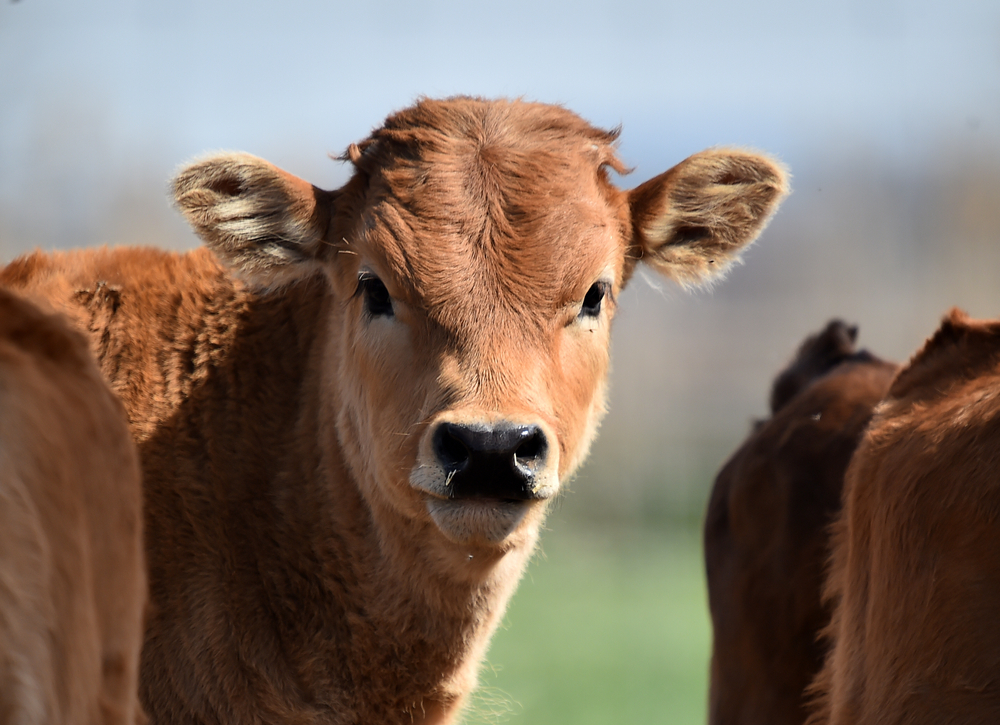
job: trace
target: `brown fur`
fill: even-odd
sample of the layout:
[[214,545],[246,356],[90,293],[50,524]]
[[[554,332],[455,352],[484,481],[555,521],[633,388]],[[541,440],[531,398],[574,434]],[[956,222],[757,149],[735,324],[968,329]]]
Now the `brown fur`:
[[830,370],[862,353],[857,353],[855,346],[857,334],[857,327],[847,325],[839,320],[832,320],[822,331],[806,339],[801,345],[793,361],[776,378],[773,383],[770,398],[770,407],[772,415],[776,413],[806,387]]
[[143,721],[138,702],[138,673],[146,583],[141,534],[141,490],[138,456],[124,420],[121,404],[109,391],[89,353],[85,339],[57,317],[45,314],[0,288],[0,724],[130,725]]
[[[608,170],[620,169],[611,134],[593,128],[565,109],[538,104],[459,98],[421,103],[397,114],[347,154],[356,173],[338,192],[321,191],[255,157],[231,154],[203,160],[182,170],[173,184],[177,203],[210,249],[177,256],[143,249],[32,256],[11,264],[0,277],[69,312],[90,334],[108,377],[123,399],[141,449],[147,497],[147,539],[153,607],[143,654],[142,697],[154,723],[449,723],[476,682],[478,664],[535,544],[549,500],[583,460],[604,410],[610,321],[618,294],[639,258],[656,252],[634,229],[636,222],[668,229],[675,198],[733,182],[706,177],[696,156],[630,194],[611,185]],[[547,440],[545,463],[533,474],[531,501],[452,500],[432,435],[445,424],[491,427],[508,422],[534,426]],[[767,159],[743,152],[712,151],[710,156],[739,167],[744,205],[712,210],[711,233],[666,266],[677,279],[693,279],[706,267],[721,268],[755,237],[786,190],[783,171]],[[599,315],[583,315],[584,300],[598,281],[607,288]],[[392,311],[373,313],[369,283],[377,275]],[[666,232],[655,243],[687,250],[691,239]]]
[[834,320],[821,332],[804,341],[790,365],[775,379],[772,417],[760,423],[722,469],[713,488],[705,523],[704,540],[713,636],[709,708],[711,725],[795,725],[803,722],[807,714],[804,690],[822,665],[823,649],[816,637],[829,620],[829,610],[819,601],[828,545],[827,527],[839,510],[844,471],[876,404],[886,393],[897,367],[854,348],[856,329]]
[[975,321],[953,310],[940,328],[898,376],[869,426],[846,475],[843,512],[834,529],[832,563],[825,594],[836,606],[827,634],[832,648],[813,690],[819,697],[819,708],[810,723],[861,723],[995,723],[1000,721],[1000,536],[1000,395],[1000,321]]

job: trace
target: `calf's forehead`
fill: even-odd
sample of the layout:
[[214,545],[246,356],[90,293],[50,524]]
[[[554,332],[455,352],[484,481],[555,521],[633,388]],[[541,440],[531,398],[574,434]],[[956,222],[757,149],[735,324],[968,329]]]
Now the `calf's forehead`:
[[537,118],[525,119],[510,113],[497,120],[491,117],[492,106],[486,105],[461,124],[431,129],[411,129],[403,138],[376,131],[357,163],[366,183],[360,223],[353,239],[359,253],[373,261],[423,302],[433,306],[451,297],[477,292],[550,307],[565,304],[607,270],[620,270],[625,252],[625,204],[623,194],[607,180],[608,165],[618,168],[611,146],[614,136],[591,128],[564,109],[555,109],[560,120],[573,122],[565,127],[539,126]]

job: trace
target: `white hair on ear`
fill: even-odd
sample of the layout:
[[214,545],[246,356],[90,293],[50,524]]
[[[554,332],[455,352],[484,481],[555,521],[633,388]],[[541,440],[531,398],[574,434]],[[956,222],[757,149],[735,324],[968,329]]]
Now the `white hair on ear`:
[[317,257],[325,231],[314,220],[315,198],[302,192],[312,188],[263,160],[247,154],[229,153],[210,157],[187,165],[173,178],[172,189],[176,204],[205,244],[250,287],[260,292],[269,292],[314,274],[321,268]]

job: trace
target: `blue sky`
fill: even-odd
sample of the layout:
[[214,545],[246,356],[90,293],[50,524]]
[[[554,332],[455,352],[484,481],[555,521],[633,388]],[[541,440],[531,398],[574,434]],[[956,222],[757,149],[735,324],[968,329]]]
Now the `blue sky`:
[[948,137],[982,138],[993,144],[1000,135],[1000,4],[989,0],[949,2],[884,0],[836,2],[654,2],[576,0],[572,3],[514,0],[501,4],[439,1],[346,3],[303,0],[278,3],[114,0],[4,0],[0,8],[0,193],[9,193],[36,155],[37,135],[61,123],[68,164],[87,147],[100,147],[111,166],[141,158],[174,163],[207,149],[242,148],[269,157],[303,158],[338,151],[419,94],[513,95],[564,103],[601,126],[625,125],[622,153],[647,176],[702,147],[724,143],[764,147],[792,161],[841,154],[864,142],[904,159]]
[[620,505],[622,489],[667,475],[705,485],[705,475],[744,434],[748,418],[763,414],[769,380],[803,337],[836,315],[861,325],[861,343],[896,360],[906,359],[952,304],[982,315],[1000,315],[1000,170],[1000,3],[995,0],[690,1],[685,2],[509,0],[502,3],[378,0],[372,2],[157,0],[0,0],[0,262],[30,248],[149,242],[184,248],[198,243],[166,200],[166,182],[177,165],[208,150],[237,149],[257,154],[327,189],[341,184],[346,170],[329,159],[419,95],[507,95],[565,104],[600,126],[623,126],[621,156],[636,172],[622,183],[634,185],[707,146],[734,145],[764,148],[792,168],[794,192],[741,268],[709,294],[683,295],[662,284],[630,287],[616,328],[612,412],[593,456],[619,483],[607,506]]

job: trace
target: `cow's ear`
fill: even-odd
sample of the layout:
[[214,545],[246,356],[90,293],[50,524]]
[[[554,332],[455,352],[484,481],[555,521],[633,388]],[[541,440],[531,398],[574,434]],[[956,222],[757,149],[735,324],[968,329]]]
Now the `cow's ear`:
[[228,266],[253,288],[262,291],[272,290],[311,275],[319,269],[329,224],[333,193],[323,191],[259,158],[244,154],[223,154],[192,163],[183,168],[173,180],[172,189],[176,204],[205,243]]
[[690,157],[663,174],[648,181],[629,192],[634,237],[633,250],[635,255],[661,273],[685,286],[701,284],[721,274],[738,259],[741,251],[759,235],[788,191],[787,173],[779,163],[755,153],[725,149],[712,149]]

